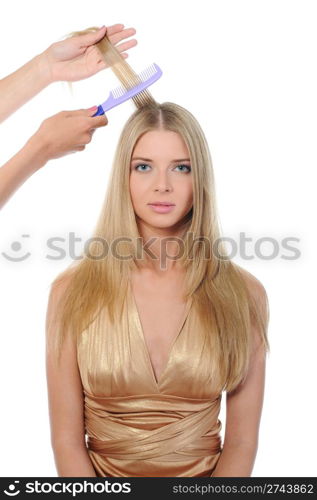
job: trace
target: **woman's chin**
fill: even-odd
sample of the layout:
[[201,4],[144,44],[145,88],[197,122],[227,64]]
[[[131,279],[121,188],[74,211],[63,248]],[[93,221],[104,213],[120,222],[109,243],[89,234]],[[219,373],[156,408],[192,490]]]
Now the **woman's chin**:
[[153,230],[158,229],[163,229],[170,230],[170,231],[178,225],[180,221],[180,219],[173,217],[167,215],[169,214],[164,214],[164,218],[163,216],[158,214],[152,217],[147,217],[142,218],[138,217],[138,222],[140,222],[147,226],[147,227],[151,227]]

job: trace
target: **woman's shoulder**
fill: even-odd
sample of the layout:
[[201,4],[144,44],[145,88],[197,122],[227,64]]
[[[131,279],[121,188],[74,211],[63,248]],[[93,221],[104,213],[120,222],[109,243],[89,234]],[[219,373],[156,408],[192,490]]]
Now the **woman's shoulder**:
[[256,301],[265,302],[267,299],[267,293],[265,288],[262,282],[258,278],[248,271],[235,263],[234,265],[237,270],[244,280],[249,292]]
[[69,286],[71,282],[73,275],[73,269],[66,269],[66,270],[59,274],[53,281],[50,286],[50,295],[54,297],[55,298],[61,298],[66,293]]

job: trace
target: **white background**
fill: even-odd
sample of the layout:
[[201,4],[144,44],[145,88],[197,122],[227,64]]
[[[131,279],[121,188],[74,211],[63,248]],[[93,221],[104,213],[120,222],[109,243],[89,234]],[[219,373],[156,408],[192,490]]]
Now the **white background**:
[[[193,113],[203,128],[209,143],[216,177],[217,199],[223,234],[239,243],[239,234],[244,233],[251,239],[247,247],[249,255],[254,255],[254,244],[261,237],[275,238],[279,254],[273,259],[254,258],[248,261],[237,254],[233,259],[255,275],[265,286],[270,302],[271,317],[269,331],[271,353],[268,357],[264,406],[261,420],[259,446],[252,476],[316,476],[316,325],[315,215],[316,125],[316,52],[317,42],[315,2],[286,0],[192,1],[179,0],[152,2],[141,0],[115,2],[71,0],[66,2],[8,1],[0,15],[1,78],[9,74],[68,33],[96,25],[122,23],[137,30],[138,45],[130,51],[128,61],[137,72],[155,61],[163,70],[163,77],[150,89],[157,101],[174,101]],[[46,386],[44,325],[49,286],[57,274],[70,265],[71,257],[60,260],[48,260],[46,242],[49,237],[65,237],[72,231],[83,241],[91,235],[103,201],[116,143],[123,124],[134,110],[133,104],[129,101],[108,113],[108,126],[96,132],[86,150],[50,162],[23,185],[2,210],[0,218],[0,332],[1,338],[0,381],[1,476],[56,476],[51,448]],[[1,124],[0,166],[22,147],[44,119],[62,110],[89,107],[104,101],[110,89],[119,84],[109,69],[91,78],[74,84],[74,97],[64,83],[53,83]],[[299,238],[294,244],[301,252],[300,258],[291,261],[281,257],[294,255],[282,247],[282,239],[288,237]],[[1,252],[16,257],[30,252],[30,257],[21,262],[10,262]],[[225,398],[224,394],[220,419],[225,429]],[[17,241],[23,245],[20,253],[12,250],[11,244]],[[273,247],[263,245],[262,252],[269,256]],[[83,249],[78,243],[77,254]]]

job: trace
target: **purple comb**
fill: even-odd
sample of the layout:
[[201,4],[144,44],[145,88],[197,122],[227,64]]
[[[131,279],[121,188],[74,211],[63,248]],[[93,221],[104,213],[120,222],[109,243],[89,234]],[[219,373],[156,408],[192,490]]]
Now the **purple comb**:
[[157,64],[153,63],[138,75],[142,81],[141,83],[128,90],[122,86],[116,88],[111,91],[107,100],[99,106],[96,112],[93,116],[103,115],[105,112],[127,100],[139,93],[151,85],[161,77],[162,71]]

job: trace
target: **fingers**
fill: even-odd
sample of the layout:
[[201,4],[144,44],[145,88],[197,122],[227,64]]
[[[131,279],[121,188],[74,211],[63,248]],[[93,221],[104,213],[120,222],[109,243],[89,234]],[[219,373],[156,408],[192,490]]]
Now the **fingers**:
[[79,115],[84,115],[89,116],[89,112],[93,114],[96,110],[90,110],[90,111],[84,108],[80,108],[82,109],[74,110],[67,110],[59,112],[60,115],[64,115],[65,117],[69,117]]
[[66,117],[68,117],[85,116],[90,118],[89,123],[89,128],[97,128],[105,125],[108,124],[108,120],[106,115],[104,114],[96,116],[93,116],[97,109],[91,109],[93,108],[85,109],[83,108],[78,110],[64,111],[62,111],[58,114],[64,115]]
[[86,47],[94,44],[101,40],[105,35],[107,31],[107,27],[105,26],[95,32],[85,34],[79,36],[80,43],[80,47]]
[[133,28],[128,28],[115,33],[111,35],[108,29],[107,34],[108,35],[110,42],[114,45],[115,45],[119,42],[136,34],[136,30]]
[[90,128],[98,128],[104,126],[108,124],[108,120],[105,114],[99,116],[93,117],[89,120],[89,124]]
[[89,121],[90,126],[93,128],[94,128],[106,125],[108,122],[108,120],[105,114],[100,115],[96,116],[93,116],[94,114],[97,110],[97,108],[95,109],[89,108],[91,109],[85,110],[81,110],[79,111],[84,111],[83,115],[84,113],[92,119]]
[[79,149],[80,151],[85,148],[85,145],[91,142],[93,134],[94,134],[96,129],[104,126],[108,123],[108,119],[105,115],[102,115],[91,118],[89,118],[89,122],[82,136],[82,140],[80,145],[78,146],[83,149]]
[[118,31],[122,31],[124,27],[124,24],[117,24],[107,27],[107,35],[110,36],[118,32]]
[[132,39],[132,40],[122,43],[116,46],[117,49],[120,53],[127,50],[136,45],[137,45],[137,41],[136,39]]
[[94,117],[91,115],[97,110],[85,109],[81,109],[70,112],[65,111],[60,113],[64,114],[68,119],[76,119],[76,122],[72,125],[72,130],[76,130],[79,135],[80,139],[75,147],[75,151],[80,151],[84,150],[86,145],[92,141],[92,137],[96,129],[107,125],[108,120],[105,114]]

